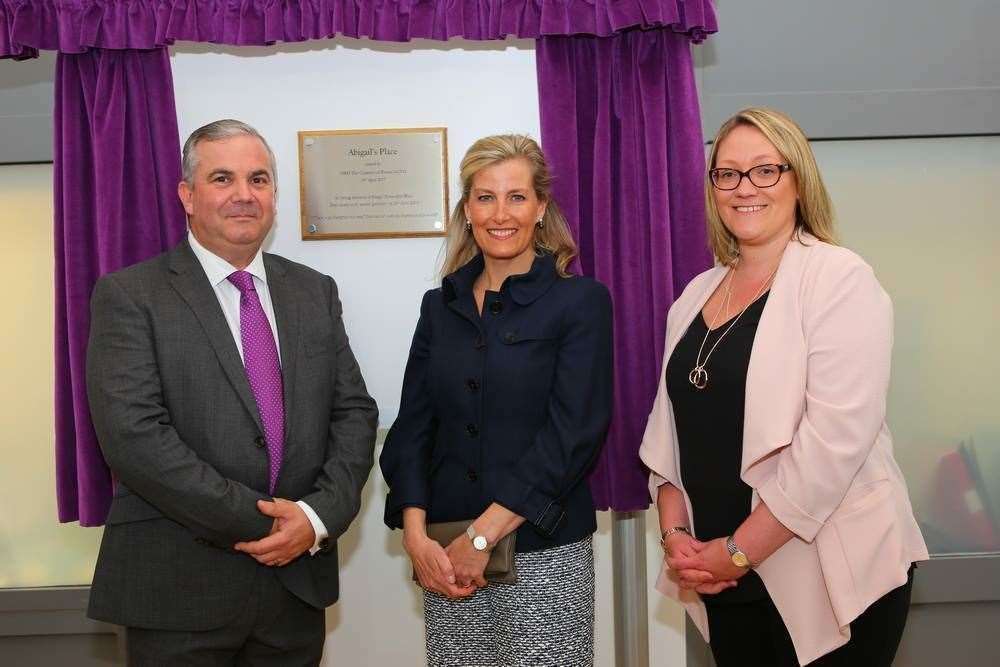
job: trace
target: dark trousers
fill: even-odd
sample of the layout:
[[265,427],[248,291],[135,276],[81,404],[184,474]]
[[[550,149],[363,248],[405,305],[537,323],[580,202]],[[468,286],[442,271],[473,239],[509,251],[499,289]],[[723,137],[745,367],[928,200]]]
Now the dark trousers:
[[[712,652],[718,667],[799,667],[790,636],[778,612],[770,598],[757,601],[727,605],[707,606]],[[848,643],[810,663],[810,667],[887,667],[891,665],[900,641],[908,613],[913,579],[912,566],[906,583],[888,593],[876,601],[850,624],[851,638]]]
[[176,631],[127,627],[125,635],[127,663],[130,667],[188,666],[193,667],[249,666],[273,667],[314,666],[320,664],[325,636],[325,613],[306,604],[285,589],[271,570],[261,568],[246,603],[237,616],[222,627],[204,631]]

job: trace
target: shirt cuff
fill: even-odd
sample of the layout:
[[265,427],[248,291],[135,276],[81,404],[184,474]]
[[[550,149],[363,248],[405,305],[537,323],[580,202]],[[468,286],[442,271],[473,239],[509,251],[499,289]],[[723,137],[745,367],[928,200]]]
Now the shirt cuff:
[[320,543],[328,537],[328,532],[325,525],[316,513],[308,504],[300,500],[295,502],[305,513],[314,530],[315,538],[313,545],[309,549],[310,556],[315,555],[320,549]]

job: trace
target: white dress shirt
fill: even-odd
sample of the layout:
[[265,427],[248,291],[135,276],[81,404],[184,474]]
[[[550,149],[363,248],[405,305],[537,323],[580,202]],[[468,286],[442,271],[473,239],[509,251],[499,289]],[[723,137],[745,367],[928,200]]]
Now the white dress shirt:
[[[188,241],[196,257],[200,263],[212,286],[234,339],[237,348],[242,360],[243,356],[240,322],[240,302],[241,294],[238,288],[227,279],[229,275],[238,270],[228,262],[210,251],[200,244],[189,229]],[[257,251],[252,261],[243,270],[251,274],[257,294],[274,336],[280,364],[280,349],[278,332],[261,249]],[[309,550],[311,555],[318,551],[320,542],[328,536],[328,532],[323,522],[309,505],[300,499],[297,504],[301,507],[312,525],[315,535],[313,546]]]

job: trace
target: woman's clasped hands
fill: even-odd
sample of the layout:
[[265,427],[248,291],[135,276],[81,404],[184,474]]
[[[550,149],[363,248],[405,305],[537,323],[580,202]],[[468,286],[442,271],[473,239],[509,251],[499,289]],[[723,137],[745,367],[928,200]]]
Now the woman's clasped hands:
[[738,580],[749,570],[737,566],[732,562],[725,544],[725,538],[719,538],[706,542],[700,541],[685,532],[679,531],[668,536],[663,542],[664,558],[671,575],[681,588],[693,590],[700,594],[715,594],[737,585]]
[[419,535],[404,535],[403,546],[409,556],[420,585],[426,589],[454,599],[467,597],[471,595],[479,588],[487,586],[484,573],[490,553],[477,551],[466,535],[460,535],[445,548],[425,534]]

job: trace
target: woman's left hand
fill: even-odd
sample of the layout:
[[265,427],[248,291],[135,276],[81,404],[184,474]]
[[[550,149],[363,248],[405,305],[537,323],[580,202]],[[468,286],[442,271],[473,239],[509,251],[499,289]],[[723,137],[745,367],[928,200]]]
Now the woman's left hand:
[[489,559],[489,552],[476,550],[467,536],[463,534],[454,539],[444,550],[450,560],[454,569],[456,582],[458,586],[466,587],[472,584],[479,588],[485,587],[487,583],[484,576],[484,571]]
[[[706,543],[703,549],[693,555],[681,556],[676,559],[676,566],[681,569],[699,570],[711,573],[716,581],[736,581],[747,573],[749,569],[737,566],[732,561],[727,548],[725,538],[717,538]],[[702,591],[699,586],[698,592],[715,592],[706,590]]]

